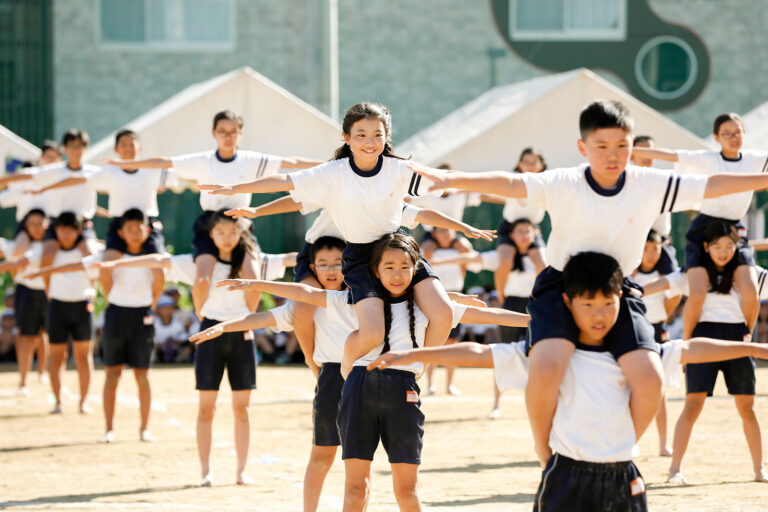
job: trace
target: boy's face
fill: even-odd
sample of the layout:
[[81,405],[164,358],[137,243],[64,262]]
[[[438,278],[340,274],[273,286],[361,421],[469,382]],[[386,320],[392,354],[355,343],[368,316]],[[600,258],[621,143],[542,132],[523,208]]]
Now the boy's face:
[[[634,157],[634,155],[631,159],[633,164],[643,167],[653,167],[653,159],[644,157]],[[654,141],[644,140],[643,141],[635,143],[633,147],[644,148],[654,148],[655,146]]]
[[42,240],[48,227],[49,223],[48,219],[41,215],[36,214],[28,216],[25,222],[25,228],[31,239],[36,240]]
[[143,222],[136,220],[129,220],[124,222],[121,228],[117,232],[119,237],[123,239],[129,248],[140,248],[148,238],[149,232],[149,227]]
[[660,259],[662,250],[662,242],[646,241],[641,261],[641,265],[646,271],[654,268]]
[[632,149],[632,134],[621,128],[614,127],[610,128],[599,128],[590,133],[585,140],[578,140],[578,148],[581,154],[587,158],[592,173],[598,183],[607,182],[615,182],[626,168]]
[[62,160],[61,154],[57,151],[51,148],[46,148],[42,153],[38,161],[38,165],[42,166],[58,162]]
[[56,237],[61,247],[66,250],[72,249],[76,244],[77,239],[81,232],[81,230],[75,228],[70,226],[56,226],[55,231]]
[[342,251],[336,248],[325,248],[316,251],[315,256],[314,263],[310,264],[310,268],[312,269],[321,285],[328,290],[340,290],[343,283],[343,276],[341,272],[342,264]]
[[141,148],[137,138],[129,133],[120,137],[115,146],[115,151],[122,160],[134,160]]
[[87,146],[86,144],[79,140],[69,140],[64,147],[64,152],[66,155],[69,162],[80,162],[80,161]]
[[236,121],[225,119],[219,120],[213,132],[213,135],[217,143],[219,149],[230,151],[234,151],[238,146],[242,133],[240,126]]
[[586,295],[575,296],[571,299],[563,292],[563,300],[571,312],[574,320],[580,331],[580,341],[595,344],[600,343],[616,322],[619,311],[620,299],[621,294],[611,294],[607,297],[599,290],[591,299]]

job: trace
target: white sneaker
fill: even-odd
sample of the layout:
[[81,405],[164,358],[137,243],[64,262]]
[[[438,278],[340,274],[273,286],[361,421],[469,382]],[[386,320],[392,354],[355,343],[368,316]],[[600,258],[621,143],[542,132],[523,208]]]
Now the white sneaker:
[[62,407],[61,403],[57,403],[54,407],[50,412],[50,414],[61,414],[62,412]]
[[80,414],[86,415],[90,415],[93,414],[93,411],[87,404],[83,403],[85,404],[81,404],[79,410]]
[[104,433],[105,434],[98,439],[99,444],[100,443],[111,443],[115,441],[115,434],[113,430],[109,430]]
[[498,419],[501,415],[501,413],[500,409],[496,408],[495,408],[486,416],[490,419],[494,420]]
[[460,396],[462,393],[458,388],[453,385],[449,385],[447,389],[447,394],[455,396]]
[[157,441],[156,437],[147,429],[140,431],[140,440],[143,442],[153,442]]
[[51,382],[50,381],[47,373],[42,373],[44,374],[39,374],[39,375],[38,379],[40,384],[47,385]]
[[201,480],[197,485],[199,487],[211,487],[212,485],[212,473],[208,473],[207,475],[203,476]]
[[24,386],[18,389],[15,394],[20,397],[26,397],[30,396],[30,392],[28,388]]
[[253,485],[257,482],[251,478],[244,472],[237,477],[236,481],[237,485],[242,485],[246,486]]

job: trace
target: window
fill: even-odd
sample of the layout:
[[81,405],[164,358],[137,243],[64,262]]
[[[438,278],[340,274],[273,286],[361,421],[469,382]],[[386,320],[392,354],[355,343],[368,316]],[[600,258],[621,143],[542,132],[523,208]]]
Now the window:
[[513,41],[537,40],[541,41],[584,40],[589,41],[624,40],[626,36],[626,0],[510,0],[510,36]]
[[232,0],[100,0],[100,26],[101,42],[106,45],[123,48],[176,49],[230,49],[234,41],[234,8]]
[[658,36],[647,41],[639,50],[635,58],[635,73],[639,83],[645,92],[658,99],[674,99],[683,95],[693,86],[698,74],[698,62],[695,54],[689,44],[680,38],[673,36]]

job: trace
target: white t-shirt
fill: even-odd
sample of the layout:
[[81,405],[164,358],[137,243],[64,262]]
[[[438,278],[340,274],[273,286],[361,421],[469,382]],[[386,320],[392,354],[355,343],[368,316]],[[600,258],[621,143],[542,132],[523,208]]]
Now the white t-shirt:
[[[46,213],[52,217],[57,217],[64,212],[73,212],[87,219],[91,219],[95,213],[97,202],[97,195],[96,190],[89,182],[70,187],[46,191]],[[79,170],[71,170],[65,162],[44,166],[39,173],[33,175],[33,180],[38,188],[43,187],[74,177],[81,177],[87,180],[98,171],[99,167],[84,163]]]
[[[49,192],[38,194],[31,194],[25,193],[25,191],[38,189],[39,187],[34,180],[28,180],[9,183],[5,191],[0,192],[0,204],[3,208],[16,207],[15,217],[17,222],[21,222],[29,211],[33,209],[39,209],[47,213],[47,210],[50,199]],[[35,167],[20,170],[20,174],[34,175],[39,174],[41,168]]]
[[[76,247],[70,250],[58,249],[53,261],[53,266],[57,266],[74,263],[82,263],[86,265],[86,269],[69,272],[63,272],[51,274],[49,284],[48,298],[66,302],[77,302],[94,299],[96,291],[93,287],[93,280],[98,277],[98,270],[87,268],[88,261],[98,260],[93,257],[84,258],[81,251]],[[39,258],[35,264],[39,265]]]
[[657,217],[652,226],[652,229],[657,233],[663,237],[670,235],[672,227],[671,213],[665,213]]
[[601,189],[587,172],[588,168],[586,164],[576,168],[556,169],[537,174],[527,173],[520,175],[526,185],[528,204],[548,210],[552,223],[552,230],[546,248],[547,257],[552,267],[561,271],[571,256],[584,251],[598,251],[614,257],[619,263],[626,277],[639,265],[644,245],[651,226],[659,214],[695,208],[702,200],[708,177],[693,175],[681,175],[662,170],[628,165],[615,189],[608,191]]
[[[646,316],[650,322],[654,324],[664,322],[668,316],[664,304],[665,300],[673,295],[667,291],[644,296],[643,300],[646,306]],[[642,286],[646,285],[657,280],[663,276],[656,270],[646,273],[639,270],[634,276],[634,280]]]
[[[680,172],[696,173],[705,175],[722,174],[756,174],[768,171],[768,153],[762,151],[748,150],[742,151],[738,160],[728,160],[719,152],[704,150],[693,151],[677,150],[678,162],[677,167]],[[749,191],[736,194],[731,194],[715,198],[704,199],[701,205],[700,212],[710,216],[736,221],[742,218],[747,212],[753,196],[753,192]]]
[[512,198],[506,198],[502,214],[503,217],[507,222],[512,223],[516,220],[526,218],[536,225],[540,224],[544,219],[546,210],[532,205],[526,199]]
[[[326,290],[326,308],[316,308],[314,315],[315,334],[313,358],[315,364],[320,365],[327,363],[341,363],[343,356],[345,342],[350,333],[357,329],[357,319],[353,309],[349,303],[349,291],[340,291]],[[288,331],[293,330],[294,313],[294,301],[287,301],[286,303],[270,311],[276,322],[275,331]]]
[[154,341],[155,345],[161,345],[170,339],[176,341],[184,341],[188,336],[183,324],[176,319],[172,319],[169,324],[163,324],[159,316],[156,316],[154,320]]
[[[605,463],[632,460],[638,453],[635,438],[635,432],[629,405],[630,389],[619,365],[610,353],[600,346],[588,351],[582,344],[574,351],[559,390],[558,400],[549,441],[550,446],[554,452],[576,460]],[[513,388],[523,390],[527,384],[528,372],[528,360],[525,354],[525,341],[491,345],[494,367],[494,376],[500,392]],[[665,373],[665,385],[679,385],[680,361],[682,345],[678,339],[664,344],[661,357]]]
[[[309,243],[313,243],[319,238],[327,236],[337,238],[344,240],[341,230],[337,227],[325,209],[321,209],[319,214],[305,235],[305,241]],[[415,228],[419,224],[416,218],[421,209],[415,206],[404,203],[402,217],[402,225],[411,229]]]
[[[225,321],[235,319],[251,313],[245,299],[245,293],[241,291],[228,291],[224,288],[215,286],[216,281],[229,279],[230,265],[218,260],[214,266],[208,298],[202,308],[201,313],[203,317],[218,321]],[[193,285],[196,277],[196,269],[192,253],[170,256],[171,267],[166,274],[166,281],[180,282],[189,285]],[[268,280],[278,279],[284,276],[285,268],[283,263],[284,255],[268,255],[261,253],[256,263],[257,278]]]
[[[433,269],[437,275],[446,291],[451,291],[462,292],[464,285],[464,273],[461,264],[443,264],[439,265],[434,265]],[[453,258],[460,254],[458,250],[451,248],[437,248],[433,253],[434,260]]]
[[[709,291],[706,295],[705,300],[703,304],[699,322],[738,323],[746,323],[741,306],[741,298],[740,294],[736,288],[732,286],[729,294],[725,294]],[[688,295],[689,291],[687,274],[682,271],[677,271],[665,276],[670,286],[670,291],[673,296],[678,295]]]
[[291,174],[290,178],[294,188],[291,192],[294,201],[302,203],[302,214],[324,208],[347,242],[360,244],[374,242],[387,233],[394,233],[402,225],[403,198],[409,195],[416,196],[425,194],[433,182],[416,174],[407,167],[408,161],[382,156],[378,167],[371,171],[359,171],[349,158],[336,160]]
[[755,268],[757,272],[758,295],[760,300],[768,300],[768,285],[765,284],[768,279],[768,270],[762,267],[756,266]]
[[[32,279],[27,279],[22,276],[38,271],[42,253],[43,247],[42,241],[31,241],[24,256],[28,261],[27,267],[16,273],[14,278],[15,282],[28,288],[36,290],[45,290],[45,283],[43,277],[39,277]],[[13,243],[9,242],[4,250],[7,256],[13,252]]]
[[[435,210],[459,221],[463,220],[464,211],[468,207],[481,205],[480,194],[475,193],[457,192],[453,192],[446,195],[438,196],[432,195],[415,198],[410,203],[423,209],[430,209]],[[425,231],[431,231],[433,226],[424,226]],[[403,225],[408,226],[404,222]]]
[[138,209],[150,217],[158,217],[157,191],[172,185],[172,173],[167,169],[139,169],[135,171],[126,171],[117,167],[109,166],[103,168],[88,178],[89,184],[98,191],[109,194],[108,211],[112,217],[120,217],[127,211],[134,208]]
[[[195,181],[199,184],[209,184],[232,185],[248,182],[277,173],[282,163],[281,157],[252,151],[238,150],[233,161],[223,161],[219,159],[217,149],[204,152],[173,157],[172,162],[174,172],[178,178]],[[216,210],[249,207],[251,200],[251,194],[236,194],[231,196],[221,195],[213,195],[206,191],[200,191],[200,205],[203,210]]]
[[[108,303],[117,306],[130,308],[149,307],[153,301],[153,296],[152,289],[154,281],[153,272],[151,268],[133,267],[120,267],[112,270],[112,285],[107,299]],[[90,261],[101,261],[103,254],[84,259],[83,263],[87,265]],[[124,253],[120,260],[127,257],[136,256]]]
[[[523,270],[513,270],[508,275],[503,294],[507,297],[529,297],[533,289],[537,275],[536,267],[530,257],[526,255],[522,259]],[[499,265],[499,256],[496,250],[481,252],[482,263],[480,270],[486,270],[495,271]]]

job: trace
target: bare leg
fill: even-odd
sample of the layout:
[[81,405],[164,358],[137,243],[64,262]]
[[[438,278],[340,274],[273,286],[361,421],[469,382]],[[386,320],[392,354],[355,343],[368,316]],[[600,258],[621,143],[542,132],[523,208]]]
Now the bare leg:
[[499,244],[497,247],[497,251],[499,259],[499,265],[494,274],[494,284],[500,300],[503,304],[505,297],[504,291],[509,274],[512,268],[514,258],[516,253],[516,249],[513,245],[507,244]]
[[658,413],[663,393],[663,370],[659,355],[654,351],[638,349],[623,355],[618,359],[618,363],[622,370],[631,391],[630,406],[635,429],[636,437],[638,441]]
[[687,482],[681,472],[681,464],[689,442],[693,427],[703,408],[706,398],[706,392],[700,393],[688,393],[686,397],[684,408],[676,424],[673,441],[673,450],[671,463],[669,473],[668,482],[678,485],[683,485]]
[[197,441],[198,453],[201,466],[201,479],[200,486],[210,486],[212,477],[210,466],[210,461],[212,438],[212,423],[215,412],[215,407],[218,391],[206,391],[199,391],[199,404],[197,424]]
[[105,382],[103,390],[103,408],[105,419],[106,429],[107,433],[113,431],[113,424],[116,396],[116,392],[122,370],[122,365],[117,365],[115,366],[107,366],[105,369]]
[[494,397],[493,406],[491,411],[488,416],[491,419],[498,419],[501,415],[500,406],[500,402],[501,392],[498,387],[494,377],[493,381],[494,393]]
[[660,456],[671,456],[672,452],[671,448],[668,444],[667,437],[667,414],[666,401],[664,395],[662,395],[662,401],[656,416],[656,420],[659,442],[659,452]]
[[90,382],[91,374],[93,367],[93,359],[92,342],[89,340],[85,341],[73,341],[73,350],[78,374],[80,390],[80,405],[79,403],[80,412],[84,414],[90,414],[90,410],[86,403]]
[[[448,366],[445,367],[446,373],[446,393],[450,395],[459,395],[462,393],[457,388],[453,386],[453,379],[455,371],[455,367]],[[458,342],[458,340],[454,338],[450,338],[446,341],[446,345],[450,345],[454,344]]]
[[309,462],[306,469],[303,488],[304,512],[316,512],[321,494],[324,481],[333,464],[337,448],[336,446],[319,446],[313,445],[312,448]]
[[191,292],[193,303],[196,312],[200,317],[200,311],[208,297],[210,289],[213,271],[217,259],[213,255],[207,254],[202,254],[195,259],[196,273],[195,281]]
[[40,381],[43,382],[48,365],[49,349],[49,343],[47,333],[41,329],[36,346],[36,352],[38,363],[38,372]]
[[34,347],[38,340],[38,336],[23,336],[19,335],[16,340],[15,345],[16,353],[18,364],[20,379],[19,390],[26,390],[26,381],[27,375],[31,367],[34,356]]
[[401,512],[419,512],[422,510],[417,491],[418,473],[419,466],[415,464],[408,464],[400,463],[398,464],[391,464],[393,480],[393,488],[397,503]]
[[757,276],[755,267],[747,265],[741,265],[734,271],[734,284],[740,293],[741,299],[741,306],[749,331],[753,333],[760,307],[760,303],[757,290]]
[[51,345],[51,353],[50,374],[51,386],[55,399],[56,404],[53,412],[60,412],[61,404],[61,398],[60,393],[65,363],[67,358],[68,346],[66,343],[56,343]]
[[570,341],[560,338],[549,338],[538,341],[531,349],[529,355],[529,377],[525,392],[526,405],[534,439],[536,453],[542,466],[545,466],[551,454],[551,450],[549,446],[549,438],[560,386],[575,347]]
[[453,317],[453,311],[447,293],[437,278],[429,278],[420,282],[414,286],[414,295],[415,301],[424,314],[429,318],[429,323],[426,329],[424,346],[427,347],[443,345],[450,334]]
[[754,409],[754,395],[734,395],[735,404],[742,420],[743,429],[753,463],[753,468],[756,482],[768,482],[768,474],[764,466],[760,425]]
[[149,369],[140,369],[134,368],[133,371],[138,390],[140,407],[140,434],[148,429],[148,424],[151,408],[151,389],[148,377]]
[[709,279],[706,270],[702,267],[695,267],[687,270],[687,274],[689,285],[689,296],[685,303],[683,310],[683,339],[690,339],[695,328],[699,321],[703,305],[709,286]]
[[[294,331],[300,346],[304,355],[305,362],[316,377],[319,375],[320,368],[315,364],[313,358],[314,348],[315,328],[313,318],[316,307],[310,304],[294,301]],[[319,288],[323,288],[314,276],[308,276],[300,283]]]
[[433,376],[436,365],[432,364],[427,364],[425,371],[427,379],[427,386],[426,395],[433,395],[435,392],[433,384]]
[[234,431],[235,445],[237,457],[237,465],[236,482],[240,485],[248,485],[254,483],[245,472],[248,457],[249,439],[249,403],[251,390],[238,390],[232,392],[232,405],[235,422],[234,423]]
[[374,347],[381,343],[384,338],[385,326],[383,306],[383,300],[371,297],[363,299],[354,305],[355,312],[358,319],[359,329],[351,333],[345,342],[344,353],[344,359],[342,362],[342,369],[346,366],[349,371],[355,360],[364,355]]
[[365,510],[367,506],[370,494],[371,478],[371,461],[359,459],[345,459],[345,491],[344,502],[342,512],[361,512]]

